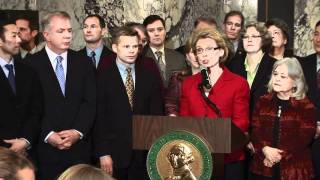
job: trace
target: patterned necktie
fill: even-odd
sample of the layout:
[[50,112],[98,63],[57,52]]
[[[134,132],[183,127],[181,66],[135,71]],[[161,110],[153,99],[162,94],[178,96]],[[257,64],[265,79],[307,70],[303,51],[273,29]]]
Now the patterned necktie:
[[8,80],[13,92],[14,92],[15,95],[16,93],[15,79],[13,69],[13,65],[11,64],[6,64],[5,66],[9,72],[8,75]]
[[56,75],[57,78],[62,92],[65,97],[65,80],[64,69],[62,65],[63,58],[62,57],[62,56],[57,56],[56,59],[56,67],[55,71]]
[[155,53],[157,57],[157,62],[160,69],[163,80],[167,79],[166,78],[165,70],[166,72],[166,67],[162,59],[162,52],[160,51],[156,51]]
[[126,68],[127,75],[126,79],[125,86],[127,93],[129,101],[131,108],[133,108],[133,99],[134,87],[134,83],[131,71],[132,70],[129,66],[128,68]]
[[96,61],[95,56],[96,54],[93,50],[90,54],[91,60],[92,60],[92,64],[93,64],[95,68],[96,66]]

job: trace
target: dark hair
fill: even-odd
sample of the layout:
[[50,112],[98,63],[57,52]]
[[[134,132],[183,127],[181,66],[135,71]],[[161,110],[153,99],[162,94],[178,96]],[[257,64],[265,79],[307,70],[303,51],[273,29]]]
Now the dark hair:
[[196,28],[200,22],[204,22],[208,24],[217,26],[217,23],[214,17],[207,17],[202,16],[198,17],[194,23],[194,28]]
[[2,178],[5,180],[17,180],[16,174],[17,176],[18,171],[27,168],[29,168],[33,170],[35,169],[32,163],[24,156],[6,148],[2,147],[0,147],[0,178]]
[[229,12],[225,15],[224,22],[225,25],[229,17],[234,16],[239,16],[241,19],[241,28],[243,28],[244,24],[244,18],[243,14],[239,11],[235,11],[235,10]]
[[6,30],[4,26],[11,24],[15,24],[15,22],[11,19],[8,18],[8,17],[4,17],[6,18],[0,19],[0,39],[4,41],[5,41],[5,36],[4,34]]
[[268,20],[265,25],[268,29],[271,26],[275,26],[281,30],[287,41],[288,43],[289,39],[289,29],[287,24],[284,20],[276,18],[275,18]]
[[120,27],[116,28],[113,32],[114,32],[112,35],[112,44],[118,44],[119,42],[119,38],[122,36],[136,36],[139,40],[139,37],[138,32],[131,27],[125,26]]
[[317,22],[315,26],[315,28],[319,26],[320,26],[320,20],[318,21]]
[[165,27],[165,23],[164,19],[157,15],[151,15],[147,17],[146,17],[143,22],[143,24],[145,27],[150,24],[154,23],[155,21],[160,20],[163,26]]
[[105,28],[106,26],[106,24],[104,20],[100,15],[96,14],[90,14],[92,15],[88,15],[83,21],[83,25],[85,21],[89,18],[95,17],[96,18],[99,20],[99,24],[101,28]]
[[36,20],[24,15],[22,15],[18,16],[16,19],[15,17],[15,21],[19,20],[23,20],[28,21],[30,30],[32,31],[35,30],[39,30],[39,24]]
[[144,33],[147,38],[148,36],[147,31],[144,25],[140,23],[134,22],[127,22],[126,24],[125,22],[125,26],[130,27],[134,29],[134,28],[138,28],[140,30]]

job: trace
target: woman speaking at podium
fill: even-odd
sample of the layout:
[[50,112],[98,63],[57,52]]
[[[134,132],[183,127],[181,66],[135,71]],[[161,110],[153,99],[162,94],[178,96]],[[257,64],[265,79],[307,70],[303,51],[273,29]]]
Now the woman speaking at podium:
[[[244,132],[247,132],[249,121],[249,87],[247,81],[241,77],[231,72],[223,65],[228,55],[228,49],[222,36],[218,31],[211,29],[202,29],[196,33],[192,41],[192,47],[201,67],[201,72],[185,79],[182,85],[182,92],[180,102],[180,115],[182,116],[220,118],[230,118],[235,125]],[[225,156],[225,180],[240,180],[244,179],[244,162],[245,156],[244,149],[241,149]]]

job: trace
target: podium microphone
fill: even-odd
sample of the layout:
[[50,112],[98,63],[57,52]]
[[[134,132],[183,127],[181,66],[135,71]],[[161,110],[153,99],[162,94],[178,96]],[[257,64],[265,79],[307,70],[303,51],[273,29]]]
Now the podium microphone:
[[211,83],[208,71],[209,70],[205,67],[201,66],[200,69],[200,70],[202,77],[202,81],[201,85],[205,87],[207,89],[211,89],[212,86]]

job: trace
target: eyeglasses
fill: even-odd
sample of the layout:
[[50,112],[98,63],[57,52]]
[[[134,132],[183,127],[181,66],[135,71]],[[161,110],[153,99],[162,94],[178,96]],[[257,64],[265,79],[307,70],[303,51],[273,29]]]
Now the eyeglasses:
[[208,47],[204,49],[202,48],[198,48],[196,49],[196,53],[199,55],[204,53],[205,52],[211,53],[218,49],[220,49],[220,47]]
[[254,35],[248,36],[250,35],[244,35],[243,38],[244,40],[248,40],[250,38],[254,39],[261,38],[261,35]]

